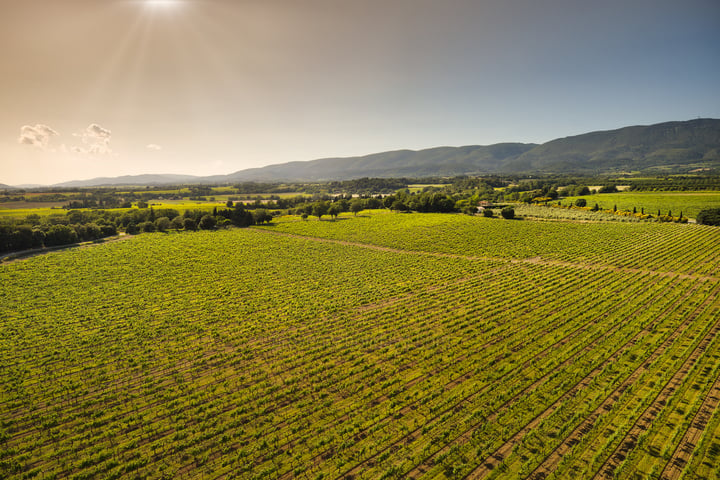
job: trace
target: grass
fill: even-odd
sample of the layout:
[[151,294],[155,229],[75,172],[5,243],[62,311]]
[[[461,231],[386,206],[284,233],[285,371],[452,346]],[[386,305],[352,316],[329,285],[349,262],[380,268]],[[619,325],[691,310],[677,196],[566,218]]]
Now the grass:
[[623,192],[619,193],[599,194],[579,197],[569,197],[561,200],[565,203],[574,202],[580,198],[586,199],[587,205],[591,207],[597,202],[602,209],[612,209],[615,205],[618,209],[631,211],[635,207],[639,213],[643,207],[646,213],[656,215],[659,209],[664,215],[671,211],[675,217],[681,213],[685,216],[693,218],[703,209],[720,207],[720,192]]

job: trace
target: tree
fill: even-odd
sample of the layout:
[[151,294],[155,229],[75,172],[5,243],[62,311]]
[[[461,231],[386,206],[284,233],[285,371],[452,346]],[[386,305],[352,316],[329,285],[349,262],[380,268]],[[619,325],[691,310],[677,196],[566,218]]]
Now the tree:
[[489,208],[485,208],[484,210],[483,208],[483,216],[487,218],[492,218],[494,214],[493,210]]
[[135,235],[139,233],[139,229],[135,223],[131,221],[127,224],[125,229],[125,233],[129,235]]
[[193,231],[197,230],[197,225],[194,219],[190,218],[184,218],[183,221],[183,228],[187,231]]
[[45,246],[63,245],[75,243],[79,240],[76,231],[72,228],[66,225],[52,225],[46,234],[45,239]]
[[705,209],[700,211],[697,216],[696,220],[698,224],[707,225],[720,226],[720,208],[715,208],[713,209]]
[[171,222],[169,218],[164,216],[160,217],[155,220],[155,224],[157,231],[162,232],[164,232],[171,228]]
[[391,210],[396,211],[407,211],[409,210],[406,204],[401,201],[402,200],[396,199],[392,204],[390,207]]
[[515,217],[515,213],[513,208],[511,207],[506,207],[501,210],[501,216],[505,219],[512,219]]
[[364,200],[364,208],[369,209],[379,209],[383,208],[383,203],[381,199],[379,198],[367,198],[369,199]]
[[233,208],[233,205],[234,207],[233,201],[228,199],[226,203],[226,207],[229,208]]
[[171,222],[171,228],[177,230],[179,230],[183,228],[184,220],[182,216],[178,215],[178,216],[174,217]]
[[614,193],[618,192],[616,185],[612,184],[608,184],[603,186],[598,190],[598,193],[602,194],[603,193]]
[[591,192],[589,188],[590,187],[585,186],[580,186],[576,188],[575,192],[575,196],[591,195]]
[[109,225],[100,225],[100,228],[102,237],[106,237],[110,236],[117,235],[117,229],[115,225],[111,224]]
[[584,207],[588,204],[587,203],[586,199],[582,198],[580,198],[575,201],[575,205],[578,207]]
[[222,216],[217,216],[219,217],[215,217],[216,221],[216,226],[220,228],[226,228],[232,225],[233,224],[231,220],[227,218]]
[[43,246],[45,241],[45,232],[39,229],[34,229],[32,232],[32,247],[35,248],[39,248]]
[[337,218],[337,217],[342,211],[342,207],[337,203],[333,203],[333,204],[329,206],[327,213],[333,218]]
[[75,224],[80,224],[84,223],[83,220],[83,215],[81,211],[77,210],[70,210],[66,214],[70,223]]
[[97,224],[93,223],[89,223],[85,225],[85,235],[84,240],[94,240],[98,239],[102,237],[102,232],[100,228]]
[[342,198],[338,200],[332,205],[337,205],[339,209],[339,213],[346,212],[344,211],[349,211],[350,205],[347,199]]
[[254,210],[252,215],[255,223],[258,224],[262,224],[266,222],[270,222],[273,218],[266,209],[261,208]]
[[153,221],[147,221],[140,223],[138,226],[142,232],[149,233],[156,231],[155,225]]
[[19,225],[15,230],[10,236],[11,240],[11,250],[20,250],[29,249],[33,247],[33,231],[31,225]]
[[214,217],[210,215],[204,215],[200,220],[199,224],[198,225],[200,229],[206,230],[210,230],[214,228],[216,224],[216,222],[215,217]]
[[328,213],[329,206],[326,202],[322,201],[318,202],[316,202],[312,207],[312,214],[313,216],[317,216],[319,220],[320,220],[322,216]]
[[356,217],[358,213],[363,210],[365,202],[361,199],[360,198],[357,198],[353,199],[350,205],[350,212],[351,210]]

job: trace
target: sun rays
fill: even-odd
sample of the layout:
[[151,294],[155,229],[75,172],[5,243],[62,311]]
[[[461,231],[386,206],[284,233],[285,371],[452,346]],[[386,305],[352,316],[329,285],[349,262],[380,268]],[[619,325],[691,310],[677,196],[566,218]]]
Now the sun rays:
[[164,9],[175,8],[181,5],[183,2],[179,0],[144,0],[145,6],[152,8],[160,8]]

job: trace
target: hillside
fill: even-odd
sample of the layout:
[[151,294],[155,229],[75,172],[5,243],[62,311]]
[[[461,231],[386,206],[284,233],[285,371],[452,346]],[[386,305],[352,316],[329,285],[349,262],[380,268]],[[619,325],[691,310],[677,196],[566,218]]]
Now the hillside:
[[327,158],[308,161],[299,161],[241,170],[230,174],[199,177],[186,175],[139,175],[66,182],[54,186],[79,187],[110,185],[137,185],[183,183],[226,183],[256,181],[309,181],[342,180],[365,177],[404,177],[449,176],[469,174],[535,174],[540,173],[585,174],[599,174],[644,171],[650,173],[686,173],[694,169],[704,167],[720,169],[720,119],[697,119],[688,121],[662,123],[648,126],[632,126],[614,130],[593,132],[553,140],[541,145],[526,143],[501,143],[487,146],[473,145],[457,147],[444,146],[416,151],[402,150],[377,153],[357,157]]
[[407,176],[416,177],[440,175],[447,176],[498,171],[504,163],[534,148],[536,144],[510,143],[503,143],[487,146],[439,147],[417,151],[403,150],[379,153],[359,157],[339,158],[328,158],[305,162],[295,162],[239,171],[229,175],[233,181],[242,180],[336,180],[364,177],[400,177]]
[[600,131],[558,139],[542,144],[507,143],[485,146],[441,147],[417,151],[405,150],[380,153],[359,157],[323,159],[305,162],[295,162],[239,171],[227,176],[231,181],[334,180],[362,177],[409,177],[504,173],[510,174],[547,173],[609,173],[621,171],[634,171],[673,166],[683,172],[699,166],[720,167],[720,119],[699,119],[683,122],[670,122],[647,126],[634,126],[608,131]]
[[716,167],[720,165],[720,120],[710,119],[699,119],[683,122],[670,122],[647,126],[634,126],[608,131],[600,131],[554,140],[538,146],[514,159],[506,163],[503,167],[507,172],[542,172],[553,173],[569,171],[583,173],[605,173],[615,171],[632,171],[654,169],[670,166],[691,166],[695,164],[712,165]]
[[176,183],[198,183],[202,177],[186,175],[164,174],[145,174],[141,175],[128,175],[117,177],[100,177],[87,180],[78,180],[65,182],[53,185],[59,187],[78,187],[101,186],[144,185],[150,185]]

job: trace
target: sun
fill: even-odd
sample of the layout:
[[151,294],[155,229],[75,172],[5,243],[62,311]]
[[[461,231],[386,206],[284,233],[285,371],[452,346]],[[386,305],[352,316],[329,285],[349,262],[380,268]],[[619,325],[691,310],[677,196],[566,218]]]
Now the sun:
[[153,8],[172,8],[177,6],[181,4],[181,0],[145,0],[144,3],[147,6]]

